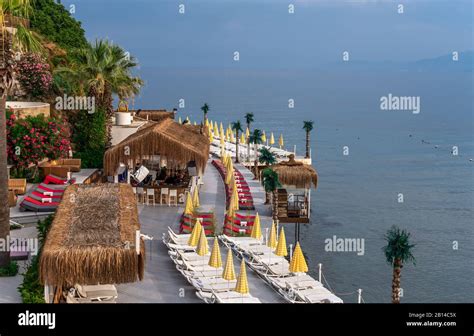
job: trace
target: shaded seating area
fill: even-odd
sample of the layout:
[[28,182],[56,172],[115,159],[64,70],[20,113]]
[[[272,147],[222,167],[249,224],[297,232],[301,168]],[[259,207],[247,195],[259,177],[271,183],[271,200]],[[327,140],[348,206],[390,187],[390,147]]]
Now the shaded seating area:
[[278,175],[279,180],[283,187],[278,190],[278,217],[281,223],[308,223],[310,216],[310,207],[311,187],[317,188],[318,176],[316,171],[312,166],[295,161],[294,155],[290,155],[288,161],[280,163],[271,167]]
[[209,138],[200,127],[188,124],[182,125],[170,118],[165,118],[158,122],[150,121],[140,128],[136,133],[132,134],[118,144],[107,150],[104,156],[104,172],[110,181],[129,183],[133,185],[139,201],[148,204],[160,204],[175,205],[184,203],[186,191],[190,191],[197,178],[203,174],[209,155]]
[[58,208],[40,256],[39,269],[40,282],[45,286],[45,299],[47,303],[67,302],[72,303],[113,303],[117,296],[114,284],[135,282],[143,279],[145,259],[145,245],[141,236],[136,199],[130,186],[123,184],[91,184],[87,185],[71,185],[66,188],[63,200]]
[[171,110],[173,111],[168,111],[165,109],[158,109],[154,110],[144,109],[141,109],[137,110],[132,110],[128,111],[130,112],[136,117],[143,119],[152,121],[159,122],[165,119],[175,119],[176,109]]

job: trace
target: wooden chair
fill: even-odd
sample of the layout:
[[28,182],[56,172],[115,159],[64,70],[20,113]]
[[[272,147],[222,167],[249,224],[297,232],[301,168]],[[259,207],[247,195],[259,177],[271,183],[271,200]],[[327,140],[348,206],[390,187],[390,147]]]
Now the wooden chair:
[[173,189],[169,191],[168,207],[169,206],[171,205],[171,201],[173,197],[175,204],[176,207],[178,204],[178,200],[177,189]]
[[146,191],[146,204],[149,205],[150,205],[150,199],[152,199],[153,203],[154,206],[155,204],[155,189],[153,188],[147,188]]
[[161,188],[160,195],[160,205],[162,205],[163,196],[165,196],[165,205],[167,202],[169,206],[169,188]]
[[136,190],[137,199],[139,203],[144,203],[144,191],[143,187],[137,187]]

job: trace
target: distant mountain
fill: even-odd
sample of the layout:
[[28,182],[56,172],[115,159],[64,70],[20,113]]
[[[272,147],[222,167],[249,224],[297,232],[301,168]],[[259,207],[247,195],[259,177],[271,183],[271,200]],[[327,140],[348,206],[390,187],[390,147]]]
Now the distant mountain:
[[472,72],[474,65],[474,51],[470,50],[464,52],[460,52],[458,56],[458,60],[454,62],[452,54],[445,55],[434,58],[427,59],[423,59],[410,64],[411,68],[412,66],[421,70],[449,70],[468,71]]
[[474,50],[469,50],[467,51],[459,52],[457,61],[454,61],[452,54],[443,55],[438,57],[408,62],[380,61],[352,60],[348,62],[342,62],[332,63],[331,65],[338,67],[346,67],[355,70],[387,70],[410,71],[447,71],[472,72],[474,67]]

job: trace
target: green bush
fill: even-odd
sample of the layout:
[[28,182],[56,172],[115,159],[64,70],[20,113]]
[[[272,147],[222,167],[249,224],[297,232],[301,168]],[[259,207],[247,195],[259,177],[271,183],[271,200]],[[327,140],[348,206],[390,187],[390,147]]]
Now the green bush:
[[86,111],[81,111],[70,117],[73,135],[72,140],[75,146],[75,152],[74,156],[81,159],[83,168],[102,168],[103,164],[103,156],[105,152],[106,138],[106,116],[104,112],[99,110],[91,114]]
[[38,255],[33,257],[29,266],[24,274],[23,283],[17,288],[22,298],[22,303],[44,303],[44,286],[40,283],[39,276],[39,259],[41,254],[41,250],[54,217],[51,215],[42,221],[38,221],[37,227],[40,249]]
[[32,4],[34,9],[33,14],[30,19],[31,24],[31,28],[52,41],[56,43],[61,47],[69,51],[75,48],[82,48],[87,46],[87,41],[85,37],[85,33],[81,26],[80,22],[74,19],[64,5],[56,3],[54,0],[35,0]]
[[16,276],[18,273],[18,266],[17,262],[13,261],[11,261],[9,265],[5,267],[0,268],[0,277],[7,277]]

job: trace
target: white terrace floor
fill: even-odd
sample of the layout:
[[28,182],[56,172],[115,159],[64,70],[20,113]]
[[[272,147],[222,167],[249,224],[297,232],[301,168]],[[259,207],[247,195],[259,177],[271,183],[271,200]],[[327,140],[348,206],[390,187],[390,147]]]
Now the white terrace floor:
[[[153,236],[155,240],[146,242],[147,256],[144,280],[140,282],[118,286],[119,297],[118,302],[125,302],[192,303],[203,303],[195,294],[195,290],[178,271],[168,255],[166,246],[161,242],[162,234],[166,232],[169,225],[177,232],[179,218],[183,210],[183,207],[151,206],[139,205],[139,213],[142,233]],[[208,162],[200,193],[201,206],[206,209],[213,209],[217,215],[217,221],[220,226],[217,230],[222,228],[223,219],[225,208],[225,193],[223,183],[216,169]],[[249,268],[247,270],[249,285],[251,294],[265,303],[271,303],[284,302],[282,298],[254,273]],[[252,176],[245,167],[237,165],[237,168],[242,171],[249,183],[259,212],[262,217],[262,227],[268,227],[270,222],[269,211],[263,204],[264,200],[263,191],[257,192],[258,181],[251,181]],[[240,262],[234,255],[235,272],[239,272]],[[227,254],[227,250],[221,249],[222,256],[224,261]]]

